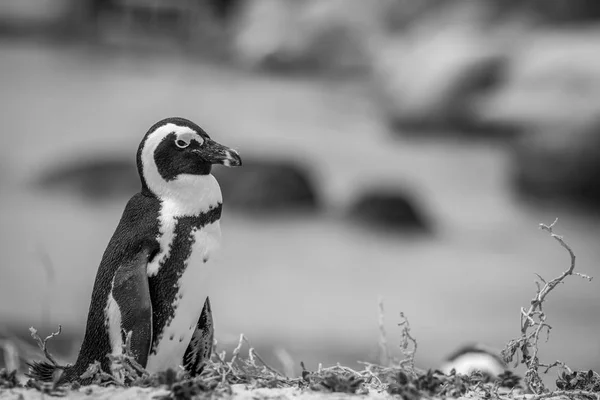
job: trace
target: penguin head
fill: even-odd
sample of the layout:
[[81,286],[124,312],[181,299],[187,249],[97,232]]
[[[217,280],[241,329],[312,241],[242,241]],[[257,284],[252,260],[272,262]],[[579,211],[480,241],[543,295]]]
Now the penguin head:
[[153,125],[147,132],[139,146],[137,156],[137,165],[143,188],[159,196],[165,193],[183,190],[191,186],[200,186],[205,182],[210,182],[214,179],[211,174],[213,164],[219,164],[227,166],[241,166],[242,162],[238,152],[218,143],[210,138],[204,130],[194,123],[184,118],[174,117],[164,119]]

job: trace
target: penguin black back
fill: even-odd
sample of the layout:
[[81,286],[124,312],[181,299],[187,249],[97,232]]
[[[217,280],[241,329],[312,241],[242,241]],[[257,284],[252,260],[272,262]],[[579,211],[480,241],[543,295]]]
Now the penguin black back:
[[[89,365],[96,360],[100,362],[103,370],[110,371],[109,360],[106,355],[112,352],[109,335],[107,329],[97,329],[106,325],[105,307],[109,294],[113,278],[118,267],[122,264],[122,260],[133,261],[128,259],[131,254],[138,254],[140,250],[147,252],[151,260],[158,250],[159,245],[155,238],[159,232],[158,222],[154,216],[158,211],[160,204],[156,198],[139,193],[129,200],[119,223],[105,251],[94,283],[84,338],[78,358],[74,365],[63,367],[64,371],[59,382],[68,382],[76,380],[85,372]],[[52,381],[53,365],[43,362],[33,362],[28,376],[44,381]]]

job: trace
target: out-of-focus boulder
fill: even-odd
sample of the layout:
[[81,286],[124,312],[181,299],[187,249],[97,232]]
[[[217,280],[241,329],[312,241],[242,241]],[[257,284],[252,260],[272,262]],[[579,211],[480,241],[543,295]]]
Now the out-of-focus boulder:
[[74,13],[78,8],[79,0],[55,0],[51,1],[45,0],[4,0],[0,2],[0,21],[4,27],[29,28],[33,28],[37,29],[51,27],[56,27],[71,22]]
[[372,64],[373,87],[383,115],[392,127],[403,133],[412,129],[422,130],[475,129],[481,128],[473,109],[475,104],[497,86],[503,75],[506,59],[509,30],[503,27],[489,28],[484,23],[487,19],[486,10],[477,8],[478,2],[460,2],[455,6],[447,6],[449,13],[435,13],[415,22],[402,34],[392,36],[381,42],[374,53],[375,57]]
[[367,49],[369,42],[380,28],[382,15],[390,0],[371,0],[367,2],[360,0],[246,0],[242,6],[239,14],[234,42],[234,53],[240,64],[253,68],[262,68],[278,70],[332,70],[341,71],[361,69],[366,67],[368,63]]
[[[312,211],[319,207],[319,197],[310,173],[300,165],[290,161],[260,160],[244,157],[243,167],[232,169],[216,166],[212,173],[217,177],[228,207],[242,211],[269,213],[293,211]],[[67,162],[45,170],[34,182],[35,186],[43,190],[75,196],[87,201],[94,202],[106,201],[128,197],[139,191],[141,186],[135,164],[130,158],[107,155]]]
[[600,18],[600,3],[595,0],[537,0],[525,2],[517,0],[518,3],[522,3],[529,12],[536,16],[538,20],[548,23],[558,24],[563,23],[588,23],[593,21],[597,22]]
[[574,205],[585,205],[595,209],[599,209],[600,201],[600,111],[594,119],[590,118],[574,125],[550,127],[548,129],[532,131],[520,138],[514,145],[512,178],[515,189],[521,194],[537,200],[550,201],[558,201]]
[[596,205],[600,199],[600,30],[541,32],[523,43],[521,51],[516,53],[506,83],[500,91],[486,102],[481,103],[481,115],[489,123],[506,126],[523,133],[514,144],[513,180],[519,192],[539,198],[584,201]]
[[313,211],[319,208],[319,198],[315,184],[309,172],[300,165],[290,161],[260,160],[244,157],[243,167],[232,169],[217,167],[213,169],[213,173],[219,182],[224,196],[227,208],[236,209],[243,212],[257,212],[263,215],[273,213],[304,211]]
[[98,202],[129,197],[140,190],[141,185],[135,163],[128,157],[119,158],[113,155],[108,155],[104,157],[97,156],[89,159],[82,159],[60,164],[55,167],[46,169],[43,174],[36,179],[35,185],[41,189],[75,196],[90,202]]
[[572,31],[563,30],[559,31],[543,31],[521,38],[519,50],[514,52],[502,86],[478,106],[479,117],[487,123],[505,125],[524,131],[544,129],[559,125],[564,126],[572,125],[596,116],[600,107],[600,30],[586,30]]
[[385,189],[376,189],[366,192],[358,197],[348,210],[347,215],[349,219],[369,227],[389,231],[413,233],[421,233],[430,232],[432,228],[430,221],[423,211],[418,203],[418,198],[402,190],[389,188]]

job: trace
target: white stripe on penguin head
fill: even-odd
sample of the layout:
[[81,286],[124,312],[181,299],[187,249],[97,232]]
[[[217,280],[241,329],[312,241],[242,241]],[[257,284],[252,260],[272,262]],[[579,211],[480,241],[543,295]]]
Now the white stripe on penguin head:
[[216,180],[211,174],[203,175],[182,174],[177,176],[174,180],[167,181],[159,174],[154,155],[157,147],[169,134],[174,133],[177,140],[180,136],[189,140],[190,135],[195,135],[202,144],[203,138],[191,128],[170,123],[161,126],[148,135],[141,152],[142,171],[148,188],[161,200],[170,200],[177,203],[176,215],[197,215],[202,212],[206,212],[211,208],[222,202],[222,196],[220,188]]

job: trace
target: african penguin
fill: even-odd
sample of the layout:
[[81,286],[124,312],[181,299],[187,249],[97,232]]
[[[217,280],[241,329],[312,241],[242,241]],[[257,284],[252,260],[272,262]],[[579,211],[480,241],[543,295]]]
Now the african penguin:
[[84,338],[76,364],[59,368],[44,362],[30,363],[29,376],[47,382],[60,375],[59,382],[83,381],[79,378],[93,361],[99,361],[104,371],[110,373],[115,371],[116,366],[111,364],[108,354],[121,355],[127,335],[131,334],[131,350],[137,361],[150,373],[183,366],[192,376],[200,373],[211,352],[213,340],[213,322],[206,282],[208,262],[219,244],[221,235],[219,222],[222,208],[222,196],[219,185],[211,172],[212,165],[239,166],[243,163],[237,152],[214,141],[198,125],[184,118],[166,118],[152,126],[142,140],[137,153],[137,166],[143,188],[128,201],[120,221],[105,251],[95,279]]
[[463,346],[447,357],[446,361],[441,369],[445,374],[449,374],[453,370],[459,374],[468,375],[476,371],[478,371],[493,378],[495,378],[507,370],[507,366],[500,356],[498,351],[479,343],[476,343]]

